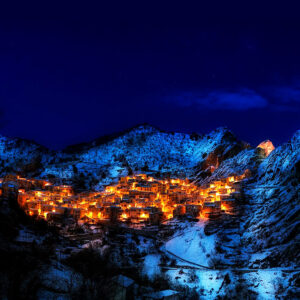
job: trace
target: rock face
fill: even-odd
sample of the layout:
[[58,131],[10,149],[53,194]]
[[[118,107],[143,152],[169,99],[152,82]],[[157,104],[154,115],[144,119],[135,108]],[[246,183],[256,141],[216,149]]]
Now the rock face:
[[297,165],[300,159],[300,129],[294,135],[291,140],[287,143],[282,145],[276,149],[264,160],[260,166],[258,171],[259,179],[260,184],[270,184],[271,181],[274,184],[284,184],[294,178],[297,172]]
[[248,222],[243,236],[244,242],[249,244],[254,252],[261,251],[268,253],[262,263],[267,266],[285,266],[293,264],[299,264],[300,255],[298,245],[300,238],[299,230],[300,200],[300,184],[299,175],[300,149],[300,130],[292,137],[291,141],[275,149],[258,167],[256,181],[249,186],[248,194],[253,208],[253,213],[249,214]]
[[215,169],[213,173],[209,176],[202,178],[199,176],[197,176],[196,181],[200,184],[205,184],[218,179],[231,176],[235,174],[242,175],[248,168],[252,172],[256,171],[259,165],[263,160],[265,156],[262,150],[257,148],[257,149],[248,148],[241,151],[237,154],[232,157],[225,160],[220,164],[218,168]]
[[[300,200],[300,131],[297,131],[289,142],[275,149],[268,156],[265,151],[271,148],[268,142],[265,143],[266,147],[259,147],[255,149],[246,149],[240,152],[235,156],[223,161],[220,165],[210,177],[204,179],[201,183],[206,183],[220,178],[242,173],[247,169],[251,169],[252,177],[244,184],[245,202],[240,204],[243,212],[239,219],[239,226],[236,227],[236,233],[240,234],[240,239],[235,248],[234,257],[240,252],[243,252],[242,262],[244,266],[269,268],[267,267],[286,267],[299,266],[300,260],[300,254],[298,245],[300,238],[299,230]],[[219,236],[225,236],[227,229],[221,227],[219,230]],[[231,220],[226,227],[231,226]]]
[[275,148],[273,144],[270,140],[267,140],[262,142],[256,147],[259,148],[263,149],[266,156],[270,156],[269,155]]
[[196,182],[200,183],[207,178],[219,168],[223,161],[227,160],[235,156],[245,149],[249,148],[249,145],[240,141],[234,136],[232,132],[225,128],[218,128],[214,133],[220,133],[221,137],[218,145],[209,151],[202,154],[202,160],[200,160],[195,169],[195,176]]

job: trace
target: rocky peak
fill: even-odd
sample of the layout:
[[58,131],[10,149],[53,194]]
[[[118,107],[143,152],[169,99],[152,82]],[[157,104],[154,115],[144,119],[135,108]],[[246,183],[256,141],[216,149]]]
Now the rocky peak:
[[266,140],[262,142],[256,147],[259,148],[263,149],[266,157],[270,156],[269,155],[275,148],[273,144],[270,140]]

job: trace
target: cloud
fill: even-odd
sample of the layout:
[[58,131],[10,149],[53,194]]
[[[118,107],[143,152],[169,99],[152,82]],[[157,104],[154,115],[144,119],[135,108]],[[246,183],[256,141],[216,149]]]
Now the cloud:
[[273,110],[285,112],[290,111],[300,111],[300,84],[295,84],[297,85],[283,86],[270,86],[264,89],[263,88],[263,93],[266,94],[269,99],[271,99],[271,107]]
[[300,104],[300,88],[298,87],[291,87],[288,86],[284,87],[273,87],[271,90],[271,95],[277,100],[282,103],[295,103],[299,102]]
[[183,107],[189,107],[193,106],[199,108],[203,108],[211,110],[230,110],[243,111],[251,109],[255,109],[264,108],[268,106],[268,101],[263,97],[254,91],[249,89],[241,89],[232,92],[224,91],[213,91],[206,93],[183,93],[177,96],[172,97],[168,96],[165,100],[170,103],[171,102]]

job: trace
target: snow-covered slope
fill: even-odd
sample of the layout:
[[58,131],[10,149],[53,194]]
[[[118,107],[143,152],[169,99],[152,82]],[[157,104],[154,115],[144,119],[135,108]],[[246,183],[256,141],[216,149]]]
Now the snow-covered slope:
[[[235,174],[242,174],[246,170],[250,170],[251,178],[244,182],[245,199],[239,205],[239,215],[219,221],[212,220],[206,224],[207,240],[214,233],[216,249],[220,260],[219,265],[227,265],[249,267],[290,267],[299,266],[300,260],[299,244],[300,238],[299,230],[300,225],[300,129],[294,135],[290,141],[267,154],[261,147],[254,149],[247,148],[241,151],[236,155],[222,161],[217,169],[209,176],[203,178],[198,175],[195,181],[199,184],[203,184]],[[184,250],[190,246],[188,240],[185,244],[179,247],[184,253],[180,255],[187,258],[189,251]],[[198,174],[203,174],[203,168]],[[186,234],[190,234],[189,227]]]
[[23,170],[26,165],[33,164],[44,164],[49,162],[49,155],[50,151],[43,147],[33,142],[22,139],[16,138],[10,138],[0,135],[0,174],[2,175],[8,172],[14,172]]
[[272,184],[279,184],[283,185],[288,181],[296,178],[299,173],[300,151],[300,130],[298,130],[293,136],[291,140],[287,143],[280,146],[272,152],[262,163],[259,167],[258,171],[259,175],[259,184],[270,184],[272,181]]
[[150,170],[160,170],[174,172],[184,168],[188,169],[192,168],[203,161],[203,156],[207,155],[220,146],[225,147],[224,152],[231,150],[234,144],[225,137],[230,132],[224,128],[220,128],[205,136],[193,139],[189,134],[175,133],[170,133],[162,132],[148,126],[140,126],[131,131],[127,134],[114,140],[107,144],[92,148],[79,157],[86,162],[94,162],[99,160],[103,163],[111,162],[114,157],[124,156],[131,167],[135,169],[140,169],[147,164]]
[[163,173],[169,173],[174,176],[192,177],[196,170],[201,170],[206,169],[211,166],[216,166],[224,159],[232,156],[240,151],[245,147],[243,143],[237,140],[233,134],[226,128],[219,128],[209,134],[203,136],[179,133],[171,133],[163,132],[153,127],[146,125],[141,125],[105,143],[98,145],[92,142],[90,145],[86,145],[82,151],[70,154],[66,152],[63,161],[57,164],[51,164],[47,166],[43,175],[52,174],[59,177],[64,177],[71,178],[80,172],[91,177],[101,184],[106,184],[110,183],[119,177],[126,175],[130,172],[151,171]]
[[3,174],[11,172],[23,172],[25,176],[33,176],[46,177],[50,175],[72,181],[84,181],[86,188],[100,188],[105,184],[109,184],[129,173],[150,171],[162,174],[169,174],[173,176],[193,178],[197,173],[202,178],[208,176],[225,159],[231,158],[246,147],[244,143],[239,141],[227,128],[219,128],[205,135],[164,132],[149,125],[141,125],[132,129],[110,137],[104,137],[88,143],[73,146],[63,151],[50,151],[35,143],[20,139],[16,139],[0,136],[0,172]]
[[243,174],[246,170],[250,170],[253,174],[256,172],[258,167],[265,157],[264,153],[259,147],[254,149],[245,149],[240,152],[236,155],[231,158],[227,159],[221,163],[219,167],[213,172],[211,176],[203,178],[198,176],[196,180],[199,184],[205,184],[212,181],[238,174],[239,175]]
[[[269,153],[260,148],[254,149],[246,149],[231,158],[224,160],[211,176],[203,179],[197,178],[198,183],[205,183],[250,169],[252,176],[244,182],[245,197],[239,204],[239,213],[234,216],[224,216],[219,220],[208,220],[204,225],[204,232],[197,227],[204,222],[186,225],[180,233],[176,232],[172,238],[166,242],[163,249],[177,261],[177,266],[184,266],[181,268],[169,270],[168,275],[174,283],[198,289],[197,293],[208,299],[268,299],[299,299],[300,231],[300,130],[294,134],[290,141]],[[200,267],[197,271],[187,271],[187,266]],[[209,266],[216,270],[201,269],[200,265]],[[230,278],[223,287],[225,275]],[[239,294],[231,294],[235,289]],[[204,249],[202,245],[210,245]],[[207,278],[211,279],[204,282]]]
[[300,131],[297,131],[290,141],[274,150],[259,166],[257,180],[248,186],[248,196],[252,207],[245,225],[245,231],[242,237],[244,244],[250,246],[252,252],[262,252],[267,253],[263,259],[256,262],[257,264],[265,266],[276,266],[299,265],[300,257],[299,249],[300,235],[299,231],[300,219],[299,220],[300,212]]
[[[204,179],[199,183],[205,183],[234,174],[242,174],[246,169],[250,169],[252,176],[244,185],[245,196],[244,203],[240,203],[240,214],[237,219],[227,220],[226,226],[220,226],[216,225],[217,230],[221,245],[224,245],[223,237],[227,235],[225,231],[235,223],[236,231],[240,236],[239,242],[234,248],[233,257],[243,253],[240,263],[245,266],[262,267],[283,267],[299,265],[300,255],[298,244],[300,240],[299,228],[300,221],[300,131],[297,131],[289,142],[281,146],[274,150],[267,156],[263,149],[259,148],[253,149],[246,149],[240,152],[235,156],[223,161],[211,176]],[[208,225],[214,227],[213,221]]]

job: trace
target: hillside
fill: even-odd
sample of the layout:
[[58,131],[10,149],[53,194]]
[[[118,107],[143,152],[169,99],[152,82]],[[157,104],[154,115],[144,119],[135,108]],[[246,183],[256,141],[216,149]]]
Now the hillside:
[[11,138],[0,135],[0,174],[4,175],[10,172],[21,172],[28,173],[32,172],[39,171],[42,166],[50,162],[53,155],[51,151],[40,145],[34,142],[18,138]]
[[[166,249],[178,259],[178,264],[185,264],[190,263],[194,266],[202,265],[222,270],[233,269],[226,275],[235,281],[247,283],[247,295],[252,299],[273,299],[277,297],[292,299],[299,293],[299,278],[300,252],[298,247],[300,239],[299,225],[300,205],[300,131],[297,131],[289,142],[277,148],[267,156],[262,149],[247,149],[242,151],[235,156],[223,161],[212,175],[198,182],[204,184],[234,174],[239,174],[250,168],[252,176],[244,182],[244,199],[239,204],[239,212],[236,216],[229,218],[224,218],[220,221],[216,220],[209,220],[204,223],[200,221],[195,225],[188,225],[165,244]],[[226,278],[219,273],[199,271],[194,276],[197,280],[204,281],[206,276],[210,276],[215,279],[207,283],[202,295],[214,299],[231,293],[238,286],[231,281],[221,291],[223,285],[219,278]],[[189,280],[190,273],[183,274],[173,271],[169,271],[169,276],[175,281],[179,279],[182,284]],[[193,283],[189,283],[189,287],[198,287]],[[240,269],[244,270],[245,274],[241,276]]]
[[[157,177],[189,177],[195,184],[202,185],[236,174],[248,173],[248,178],[242,182],[243,197],[237,201],[238,206],[233,214],[222,214],[218,219],[172,219],[157,227],[157,235],[153,238],[137,233],[124,233],[120,228],[112,233],[105,234],[93,242],[75,245],[81,261],[81,249],[92,245],[99,256],[105,246],[110,250],[106,259],[108,271],[113,265],[117,274],[132,269],[131,275],[139,282],[141,269],[146,274],[147,285],[154,286],[158,283],[154,280],[161,277],[161,285],[178,290],[190,288],[184,292],[188,295],[192,290],[209,299],[217,299],[221,297],[260,299],[273,299],[277,296],[294,299],[299,289],[299,252],[300,148],[300,131],[296,132],[289,142],[274,149],[270,141],[265,141],[257,148],[252,148],[247,144],[240,141],[227,128],[219,128],[206,135],[175,133],[164,132],[148,125],[142,125],[121,133],[70,148],[64,151],[50,151],[32,142],[4,137],[0,138],[1,175],[16,171],[28,177],[50,177],[73,184],[76,189],[102,189],[104,185],[113,183],[121,176],[137,172],[148,172]],[[13,202],[1,201],[0,212],[4,226],[0,237],[4,246],[1,252],[12,261],[15,254],[10,256],[8,249],[13,249],[19,255],[23,250],[18,245],[20,236],[22,243],[34,243],[28,237],[33,236],[43,252],[44,237],[48,235],[43,231],[39,234],[35,223],[17,207],[9,207]],[[53,247],[65,249],[64,240],[53,233],[49,236],[57,241],[56,245],[50,243]],[[51,273],[53,262],[47,260],[47,254],[39,262]],[[54,291],[58,293],[63,288],[65,294],[69,293],[63,285]],[[26,257],[31,260],[34,256],[29,249]],[[7,264],[6,269],[15,274],[14,268]],[[72,272],[68,265],[61,265],[62,269]],[[45,289],[50,291],[54,289],[52,283]],[[110,281],[101,273],[100,278]],[[82,231],[90,232],[84,225]],[[72,282],[71,276],[65,280]]]
[[251,249],[254,253],[261,252],[265,253],[264,258],[255,262],[260,266],[268,267],[281,266],[299,266],[300,255],[298,245],[300,240],[299,227],[300,219],[299,221],[300,209],[299,205],[300,195],[300,131],[297,131],[289,142],[275,149],[259,166],[257,172],[257,180],[248,186],[248,193],[249,201],[252,206],[252,211],[247,220],[242,238],[244,243],[250,245]]
[[[252,149],[245,149],[233,157],[223,161],[213,174],[200,182],[202,184],[235,174],[241,174],[248,168],[251,172],[251,178],[244,183],[245,200],[240,206],[240,217],[231,221],[230,227],[235,221],[236,234],[239,234],[238,243],[234,250],[244,253],[242,258],[244,266],[269,267],[292,266],[299,265],[299,252],[296,247],[300,237],[299,230],[299,219],[300,209],[299,205],[300,197],[300,131],[297,131],[288,143],[280,146],[267,156],[260,148]],[[221,238],[228,235],[226,225],[225,228],[218,228],[218,236]],[[224,240],[219,243],[224,246]]]
[[175,133],[164,132],[148,125],[141,125],[123,133],[115,135],[109,138],[99,139],[83,145],[75,146],[65,151],[51,152],[33,143],[28,143],[21,140],[17,142],[4,137],[1,149],[1,159],[10,161],[4,165],[10,165],[12,171],[24,170],[24,165],[37,160],[42,163],[35,168],[36,175],[43,177],[53,176],[71,181],[78,181],[85,178],[83,187],[100,189],[103,184],[108,184],[115,181],[119,176],[123,176],[133,172],[143,172],[148,171],[168,176],[187,177],[192,178],[199,170],[203,171],[203,176],[207,176],[225,159],[233,156],[245,148],[245,144],[241,142],[226,128],[219,128],[206,135]]

